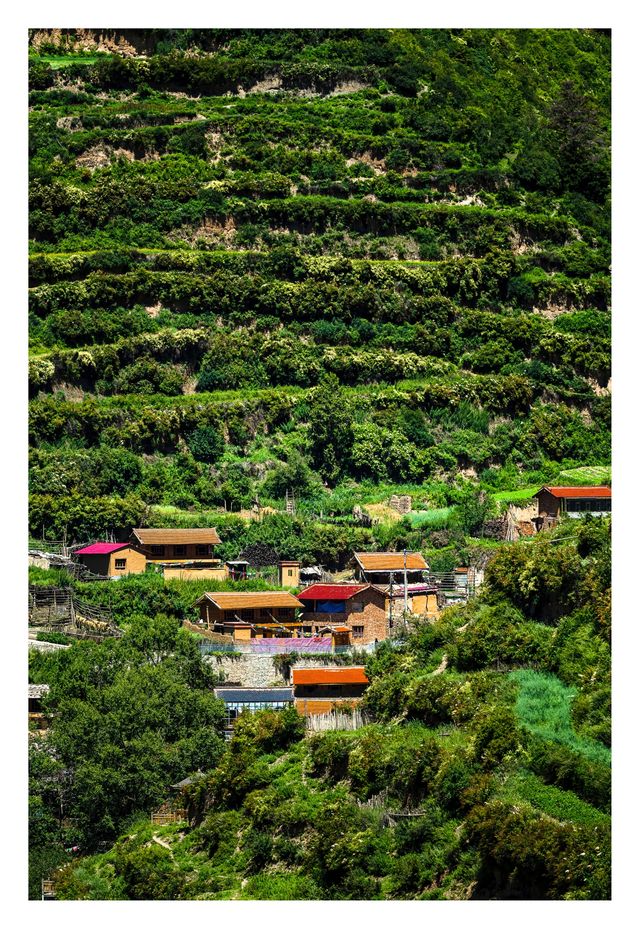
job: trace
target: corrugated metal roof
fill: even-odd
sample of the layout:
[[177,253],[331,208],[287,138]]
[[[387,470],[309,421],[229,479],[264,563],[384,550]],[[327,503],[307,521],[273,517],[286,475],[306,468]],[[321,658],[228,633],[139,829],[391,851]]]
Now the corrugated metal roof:
[[300,600],[331,600],[340,601],[349,599],[353,596],[369,587],[371,585],[325,584],[313,584],[297,595]]
[[537,496],[545,490],[549,492],[554,496],[560,498],[584,499],[595,498],[611,498],[611,487],[598,486],[600,487],[543,487],[535,496]]
[[31,699],[37,699],[42,697],[49,693],[50,689],[50,686],[46,684],[28,684],[28,697]]
[[361,684],[369,683],[363,667],[357,667],[305,669],[292,669],[292,676],[293,685],[308,685]]
[[285,687],[283,688],[214,688],[215,695],[226,703],[237,702],[293,702],[293,687]]
[[221,541],[215,528],[174,529],[156,528],[137,528],[132,530],[132,535],[136,537],[142,545],[157,545],[172,544],[176,545],[195,544],[217,544]]
[[129,543],[114,543],[99,542],[90,545],[84,548],[75,551],[75,555],[91,555],[110,554],[113,552],[129,547]]
[[[365,571],[398,571],[404,569],[405,561],[405,557],[403,552],[385,552],[365,553],[357,552],[353,554]],[[406,564],[407,570],[427,570],[428,566],[424,558],[421,553],[407,552],[406,559]]]
[[300,601],[287,591],[263,591],[259,592],[206,592],[197,602],[207,599],[223,610],[265,608],[281,608],[285,607],[296,608],[302,607]]

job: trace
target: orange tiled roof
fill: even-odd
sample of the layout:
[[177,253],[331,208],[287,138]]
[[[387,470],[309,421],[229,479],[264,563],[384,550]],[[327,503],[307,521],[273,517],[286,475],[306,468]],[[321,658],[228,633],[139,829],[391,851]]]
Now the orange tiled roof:
[[541,489],[536,496],[544,490],[546,490],[554,496],[558,498],[580,499],[599,498],[611,498],[612,494],[610,487],[603,486],[593,487],[578,487],[548,486]]
[[132,530],[132,535],[136,537],[141,545],[158,545],[217,544],[221,541],[215,528],[174,529],[158,528],[137,528]]
[[199,603],[206,599],[213,603],[222,610],[266,608],[300,608],[302,604],[293,595],[286,591],[235,592],[205,592],[197,602]]
[[362,666],[329,669],[324,668],[302,669],[292,669],[292,681],[294,686],[299,685],[323,685],[346,684],[368,684],[369,681]]
[[[354,552],[355,557],[361,566],[365,571],[400,571],[404,569],[404,552],[378,552],[370,553]],[[428,570],[428,566],[422,554],[413,552],[408,552],[406,556],[406,562],[407,570]]]

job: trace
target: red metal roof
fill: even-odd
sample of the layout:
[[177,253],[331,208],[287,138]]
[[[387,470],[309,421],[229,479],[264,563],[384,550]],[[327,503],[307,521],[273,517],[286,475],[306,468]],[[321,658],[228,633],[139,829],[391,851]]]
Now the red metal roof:
[[369,682],[363,667],[354,667],[330,669],[292,669],[293,685],[322,685],[345,684],[368,684]]
[[75,555],[91,555],[110,554],[116,551],[129,547],[129,543],[111,543],[102,542],[96,543],[75,551]]
[[366,589],[370,585],[324,584],[313,584],[298,594],[298,599],[303,600],[326,600],[343,601]]
[[592,498],[611,498],[611,487],[600,486],[598,487],[545,487],[541,490],[546,490],[554,496],[558,498],[577,498],[581,499]]

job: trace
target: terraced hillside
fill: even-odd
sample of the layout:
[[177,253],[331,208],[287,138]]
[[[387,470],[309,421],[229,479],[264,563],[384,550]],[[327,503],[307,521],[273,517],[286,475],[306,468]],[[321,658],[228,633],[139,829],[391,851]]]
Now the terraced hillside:
[[31,189],[30,298],[31,344],[32,532],[83,537],[148,517],[170,521],[204,509],[248,507],[255,501],[282,509],[286,491],[294,492],[301,512],[347,514],[355,504],[410,486],[419,505],[444,508],[459,504],[461,492],[515,490],[553,479],[561,470],[607,465],[610,453],[609,174],[609,35],[598,30],[451,30],[156,31],[92,38],[34,32],[30,58]]

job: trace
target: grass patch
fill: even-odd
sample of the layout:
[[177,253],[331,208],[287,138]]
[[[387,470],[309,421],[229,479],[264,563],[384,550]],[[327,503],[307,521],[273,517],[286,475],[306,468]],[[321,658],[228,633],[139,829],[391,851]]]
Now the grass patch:
[[609,765],[611,757],[610,750],[594,740],[580,737],[575,732],[571,717],[571,705],[576,692],[574,688],[567,687],[555,676],[528,670],[513,671],[510,677],[518,683],[519,687],[515,705],[516,716],[524,728],[546,740],[559,743],[583,755],[589,760]]
[[495,501],[502,503],[522,503],[531,500],[534,494],[540,490],[540,485],[532,485],[516,490],[502,491],[492,494]]
[[430,510],[414,512],[408,514],[408,519],[410,520],[412,527],[428,526],[432,528],[443,527],[447,524],[449,518],[455,509],[452,505],[448,507],[436,508]]
[[611,466],[584,466],[559,472],[558,479],[562,479],[563,483],[571,485],[586,486],[592,485],[597,486],[602,484],[611,482],[612,471]]
[[575,793],[546,784],[534,773],[522,771],[509,778],[503,788],[504,799],[514,802],[524,800],[536,809],[562,822],[570,822],[592,826],[597,825],[604,826],[610,822],[610,817],[578,797]]

